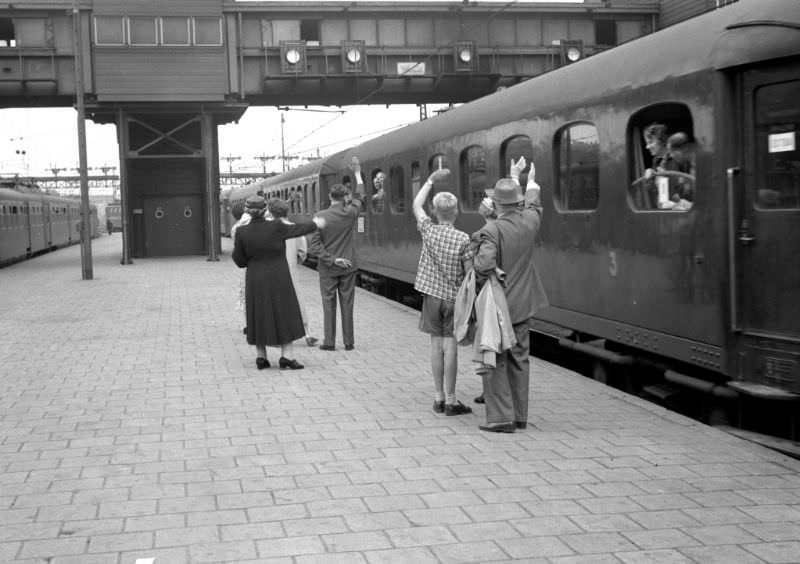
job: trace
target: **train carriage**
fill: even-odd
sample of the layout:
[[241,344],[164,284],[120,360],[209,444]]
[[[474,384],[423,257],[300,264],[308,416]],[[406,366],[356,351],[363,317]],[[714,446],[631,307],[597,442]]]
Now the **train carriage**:
[[[535,257],[551,304],[536,316],[562,337],[560,344],[594,356],[598,378],[630,363],[656,368],[668,381],[728,398],[745,396],[796,401],[800,398],[800,215],[800,105],[800,13],[794,0],[740,0],[737,4],[688,20],[326,158],[316,165],[321,187],[347,180],[349,158],[359,156],[365,178],[368,200],[356,234],[360,269],[406,284],[414,280],[420,244],[410,201],[431,171],[441,164],[453,171],[449,180],[434,187],[458,194],[462,212],[455,226],[472,233],[483,223],[476,210],[486,188],[508,173],[509,159],[523,156],[535,164],[545,212]],[[690,142],[692,150],[685,171],[658,166],[644,134],[654,123]],[[378,171],[387,175],[382,206],[374,205],[374,177]],[[259,188],[265,191],[285,180],[281,174]],[[678,160],[677,145],[669,155]]]
[[[3,182],[9,188],[0,188],[0,266],[23,260],[44,252],[80,242],[80,201],[33,191],[24,186],[19,190],[16,183]],[[96,206],[90,206],[90,236],[95,237],[98,232],[98,220]]]

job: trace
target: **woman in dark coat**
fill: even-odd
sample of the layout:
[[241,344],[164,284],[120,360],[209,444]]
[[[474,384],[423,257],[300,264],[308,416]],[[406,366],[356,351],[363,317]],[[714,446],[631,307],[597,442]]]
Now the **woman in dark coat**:
[[259,370],[270,366],[266,353],[266,346],[281,346],[280,368],[301,369],[305,367],[294,359],[292,342],[305,335],[301,314],[285,254],[285,240],[311,233],[324,225],[324,220],[316,218],[312,221],[289,224],[265,218],[266,202],[263,197],[254,196],[246,199],[246,210],[251,216],[250,224],[239,226],[235,234],[233,260],[241,268],[246,268],[245,293],[248,343],[255,346],[257,354],[256,364]]

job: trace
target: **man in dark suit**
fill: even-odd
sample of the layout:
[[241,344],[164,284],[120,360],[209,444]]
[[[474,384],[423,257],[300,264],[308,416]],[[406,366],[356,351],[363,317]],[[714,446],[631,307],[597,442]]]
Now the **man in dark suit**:
[[526,161],[522,156],[516,163],[512,162],[509,178],[500,179],[495,185],[492,200],[498,215],[496,220],[487,224],[481,231],[480,240],[474,261],[474,268],[478,279],[484,279],[499,269],[504,272],[503,287],[517,343],[509,349],[497,354],[496,366],[492,371],[483,375],[483,382],[487,424],[479,427],[483,431],[510,433],[527,427],[528,415],[529,373],[529,319],[548,302],[534,263],[534,246],[541,220],[540,188],[534,181],[535,173],[532,163],[524,196],[517,181]]
[[360,165],[357,158],[353,157],[350,166],[356,181],[356,192],[350,197],[350,189],[342,184],[335,184],[329,189],[330,207],[318,213],[316,217],[325,218],[326,227],[312,236],[311,245],[318,257],[318,270],[323,308],[324,326],[324,339],[320,349],[330,351],[335,351],[337,295],[341,307],[343,340],[346,350],[354,350],[354,334],[353,311],[357,269],[353,235],[356,222],[363,206],[364,188]]

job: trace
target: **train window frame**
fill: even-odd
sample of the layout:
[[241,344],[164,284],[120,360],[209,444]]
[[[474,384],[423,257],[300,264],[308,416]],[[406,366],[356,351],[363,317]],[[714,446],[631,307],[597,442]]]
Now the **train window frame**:
[[[560,213],[590,213],[597,210],[600,202],[599,172],[600,152],[600,140],[597,126],[593,122],[582,120],[568,123],[560,127],[556,132],[553,139],[553,156],[554,186],[553,195],[555,207]],[[572,166],[572,158],[568,159],[569,174],[565,174],[562,170],[562,163],[564,156],[562,152],[565,133],[570,133],[574,130],[581,127],[591,128],[594,140],[596,159],[594,163],[590,161],[588,166],[590,174],[575,175],[574,170],[577,166]],[[583,196],[583,200],[589,202],[590,206],[586,207],[578,207],[571,204],[573,194],[582,190],[589,193],[589,197]],[[594,188],[582,186],[576,188],[573,179],[585,178],[590,176],[594,178]],[[569,152],[567,156],[571,157],[573,153],[578,153],[573,150],[573,136],[569,135]],[[592,195],[595,199],[592,207]]]
[[[787,108],[793,90],[800,90],[800,80],[791,80],[761,85],[753,93],[753,106],[755,110],[753,118],[753,143],[755,158],[754,177],[756,181],[752,199],[752,206],[760,212],[778,213],[783,212],[796,212],[800,207],[800,144],[800,111],[796,110],[787,119],[787,113],[792,111],[796,105]],[[763,98],[785,88],[790,90],[765,102]],[[778,114],[771,117],[768,113],[772,109]]]
[[[484,197],[487,184],[486,150],[482,145],[474,144],[463,148],[459,154],[459,191],[462,211],[477,211]],[[471,154],[480,152],[477,157]]]
[[[518,134],[507,138],[502,142],[499,154],[499,169],[503,178],[509,177],[510,171],[510,162],[512,158],[516,162],[522,155],[526,160],[526,166],[521,173],[519,180],[521,186],[525,188],[527,181],[528,173],[533,162],[534,155],[533,142],[529,136],[524,134]],[[518,143],[525,143],[526,146],[524,151],[516,151]]]
[[402,164],[395,164],[389,167],[389,173],[384,182],[389,184],[383,188],[388,194],[390,205],[389,207],[392,214],[402,214],[406,212],[405,189],[405,172]]
[[[127,31],[129,44],[132,46],[141,47],[157,46],[159,44],[158,19],[153,16],[127,16]],[[152,39],[149,37],[148,24],[152,24]],[[143,38],[139,37],[139,33],[144,34]]]
[[[684,133],[689,147],[690,161],[685,168],[696,178],[696,141],[694,133],[694,120],[690,109],[686,104],[679,102],[665,102],[645,107],[632,114],[627,124],[627,152],[629,175],[627,198],[630,209],[637,213],[663,213],[688,212],[693,209],[696,196],[696,180],[688,181],[678,175],[647,177],[647,170],[652,168],[655,162],[644,139],[644,132],[650,126],[656,124],[664,127],[663,142],[666,152],[666,139],[676,133]],[[677,165],[677,160],[668,158],[665,170],[680,169]],[[679,191],[691,193],[691,200],[683,199],[679,195],[675,202],[672,196]]]

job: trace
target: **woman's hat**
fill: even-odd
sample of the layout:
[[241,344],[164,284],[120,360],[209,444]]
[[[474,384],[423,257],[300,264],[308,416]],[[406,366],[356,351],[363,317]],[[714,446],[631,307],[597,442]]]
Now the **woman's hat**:
[[493,190],[492,199],[496,204],[515,204],[523,201],[524,197],[518,184],[514,181],[508,178],[504,178],[497,181]]
[[246,199],[245,204],[245,208],[256,209],[262,209],[266,208],[266,202],[264,198],[260,196],[251,196]]

